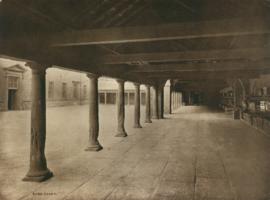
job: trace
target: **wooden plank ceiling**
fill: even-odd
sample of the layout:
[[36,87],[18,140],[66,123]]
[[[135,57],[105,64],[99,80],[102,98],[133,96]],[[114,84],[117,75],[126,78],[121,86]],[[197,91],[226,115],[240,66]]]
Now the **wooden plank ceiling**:
[[[46,64],[62,66],[66,68],[101,74],[133,81],[152,84],[157,80],[173,79],[181,81],[188,81],[199,82],[199,86],[207,80],[217,80],[224,83],[227,78],[250,78],[270,72],[270,2],[266,0],[177,0],[63,0],[56,1],[38,0],[3,0],[0,4],[0,39],[1,45],[0,52],[1,56],[8,56],[28,60],[32,60]],[[213,81],[208,81],[211,86]]]

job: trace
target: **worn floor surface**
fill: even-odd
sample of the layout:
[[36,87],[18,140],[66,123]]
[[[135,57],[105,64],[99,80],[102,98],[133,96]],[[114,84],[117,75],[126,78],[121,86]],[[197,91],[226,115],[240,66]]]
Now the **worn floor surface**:
[[[126,128],[129,135],[127,138],[115,138],[116,113],[115,106],[100,106],[100,141],[104,148],[101,152],[85,152],[84,149],[87,145],[88,113],[88,106],[73,106],[69,107],[53,108],[48,109],[46,154],[49,168],[54,172],[54,178],[42,183],[30,183],[21,181],[28,169],[29,151],[29,129],[30,111],[4,112],[0,113],[0,200],[33,199],[98,200],[102,199],[111,200],[130,200],[134,199],[165,200],[237,200],[270,200],[270,138],[241,121],[234,121],[227,115],[209,110],[203,107],[182,107],[175,113],[162,120],[154,120],[152,124],[143,124],[144,116],[142,116],[143,129],[132,129],[133,107],[126,107]],[[144,114],[144,108],[142,108],[142,115]]]

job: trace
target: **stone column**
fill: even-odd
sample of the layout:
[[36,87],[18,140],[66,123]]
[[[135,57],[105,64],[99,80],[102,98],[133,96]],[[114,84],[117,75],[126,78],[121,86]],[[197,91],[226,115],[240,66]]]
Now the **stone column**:
[[45,80],[46,72],[46,68],[43,67],[36,63],[28,63],[32,70],[32,95],[31,118],[31,132],[30,155],[30,169],[26,175],[23,179],[23,181],[28,181],[39,182],[44,181],[48,179],[53,176],[53,173],[47,168],[47,164],[45,154],[46,129],[46,84]]
[[125,130],[124,124],[125,118],[125,104],[124,89],[124,85],[125,81],[120,79],[117,79],[118,86],[118,90],[117,107],[117,113],[118,125],[116,137],[126,137],[127,135],[126,131]]
[[171,98],[172,111],[173,110],[174,110],[175,107],[174,102],[175,104],[174,99],[174,91],[172,91]]
[[177,94],[176,97],[177,107],[178,109],[180,105],[180,101],[179,103],[180,99],[179,96],[180,98],[179,92],[175,93]]
[[98,97],[98,75],[88,73],[87,76],[89,79],[89,136],[88,147],[84,150],[89,151],[98,151],[102,149],[102,147],[99,142],[98,140],[99,132],[99,111],[98,106],[99,108]]
[[236,86],[237,82],[236,79],[233,83],[233,87],[232,85],[233,90],[233,94],[234,108],[233,115],[233,119],[236,120],[240,119],[240,110],[237,105],[237,95]]
[[174,95],[174,109],[177,109],[177,92],[175,92]]
[[134,110],[134,128],[142,128],[142,126],[140,124],[140,84],[136,83],[134,83],[135,89],[135,95]]
[[152,123],[151,118],[151,113],[150,106],[151,108],[150,103],[151,102],[150,95],[150,86],[148,85],[146,85],[146,103],[145,107],[146,105],[145,111],[146,109],[145,118],[145,123]]
[[163,85],[159,85],[158,90],[158,117],[159,119],[163,119],[164,117],[164,90]]
[[153,107],[152,118],[155,119],[159,119],[158,112],[158,89],[156,85],[154,86],[153,87]]
[[175,92],[174,99],[175,109],[177,109],[177,92]]
[[169,98],[169,114],[172,114],[172,88],[170,85]]
[[172,86],[168,84],[165,84],[163,91],[164,91],[163,94],[164,98],[163,103],[164,101],[164,113],[169,114],[171,114],[171,105],[172,107],[171,101],[172,103],[171,96],[172,95],[171,88]]
[[177,108],[181,107],[180,106],[180,94],[181,93],[177,92]]

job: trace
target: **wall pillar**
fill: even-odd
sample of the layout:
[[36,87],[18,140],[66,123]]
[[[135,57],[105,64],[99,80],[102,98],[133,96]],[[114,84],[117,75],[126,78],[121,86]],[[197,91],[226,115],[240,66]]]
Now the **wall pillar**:
[[98,140],[99,132],[99,111],[98,106],[99,108],[98,97],[98,75],[88,73],[87,76],[89,79],[89,136],[88,147],[84,150],[89,151],[100,151],[102,148]]
[[117,107],[117,114],[118,124],[116,137],[126,137],[127,135],[126,131],[125,130],[124,124],[125,118],[125,102],[124,89],[124,85],[125,81],[120,79],[117,79],[118,86],[118,90]]
[[134,110],[134,128],[142,128],[142,126],[140,124],[140,84],[136,83],[134,83],[135,89],[135,95]]
[[158,112],[158,88],[155,84],[155,86],[153,86],[153,102],[152,100],[153,104],[153,108],[152,117],[154,119],[159,119]]
[[46,128],[46,77],[45,79],[46,73],[46,68],[43,67],[36,63],[28,63],[32,70],[32,94],[31,117],[31,132],[30,155],[30,169],[26,175],[23,179],[23,181],[28,181],[39,182],[44,181],[48,179],[54,175],[47,167],[47,163],[45,155]]
[[150,104],[151,100],[150,91],[150,86],[148,85],[146,85],[146,96],[145,107],[146,105],[145,111],[146,109],[145,118],[145,123],[152,123],[151,118],[151,111],[150,107],[151,108]]

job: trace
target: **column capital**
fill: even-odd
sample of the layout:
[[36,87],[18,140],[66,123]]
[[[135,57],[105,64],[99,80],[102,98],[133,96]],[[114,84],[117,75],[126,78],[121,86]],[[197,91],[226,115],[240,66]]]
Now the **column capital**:
[[125,80],[121,79],[115,79],[117,83],[125,83]]
[[100,77],[100,75],[91,73],[86,73],[86,76],[91,79],[96,78],[96,79]]
[[51,67],[50,65],[46,64],[43,65],[33,61],[34,62],[27,62],[26,65],[27,66],[31,68],[33,73],[41,73],[41,72],[45,73],[47,68]]

